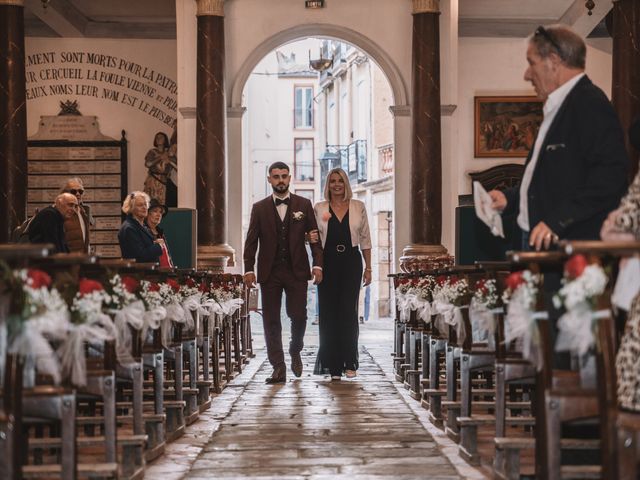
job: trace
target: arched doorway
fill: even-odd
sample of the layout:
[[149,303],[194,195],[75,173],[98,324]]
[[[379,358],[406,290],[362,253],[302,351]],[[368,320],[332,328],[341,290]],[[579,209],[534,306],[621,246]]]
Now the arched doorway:
[[[394,175],[394,202],[397,212],[394,221],[394,225],[406,225],[407,229],[395,229],[391,231],[391,248],[395,251],[397,245],[405,245],[408,241],[409,209],[409,189],[397,187],[409,185],[410,159],[410,109],[408,105],[407,72],[401,71],[389,53],[370,38],[357,31],[347,27],[331,24],[311,23],[291,27],[273,34],[255,46],[233,72],[228,72],[227,119],[228,189],[229,194],[228,205],[229,242],[240,254],[243,242],[242,233],[239,227],[242,223],[243,190],[247,188],[243,183],[242,159],[243,143],[242,118],[247,106],[243,104],[242,93],[249,76],[257,64],[270,52],[282,45],[300,38],[315,37],[341,40],[353,45],[362,51],[378,65],[389,83],[394,101],[390,109],[393,115],[394,147],[395,166]],[[406,51],[410,52],[410,39],[409,38]],[[239,261],[238,268],[242,268]]]
[[[271,194],[271,188],[265,181],[269,165],[282,160],[291,167],[291,192],[309,198],[312,203],[322,200],[326,175],[331,168],[340,167],[348,174],[355,198],[363,202],[367,209],[372,242],[373,282],[361,294],[361,319],[390,316],[391,285],[388,276],[393,269],[393,247],[394,183],[394,139],[393,116],[389,110],[394,101],[391,85],[379,66],[361,50],[342,41],[313,37],[278,46],[260,61],[246,81],[242,100],[246,109],[242,124],[243,143],[242,164],[242,237],[246,236],[252,204]],[[315,58],[322,52],[323,58],[333,60],[331,65],[320,73],[310,68],[308,58],[312,51]],[[315,315],[311,299],[309,316]]]

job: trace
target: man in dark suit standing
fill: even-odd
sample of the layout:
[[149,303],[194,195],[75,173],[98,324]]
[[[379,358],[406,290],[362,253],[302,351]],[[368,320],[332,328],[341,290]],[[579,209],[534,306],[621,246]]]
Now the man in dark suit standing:
[[616,208],[626,189],[629,162],[625,149],[623,133],[617,115],[603,91],[594,85],[585,74],[586,45],[581,37],[564,25],[555,25],[547,27],[538,27],[530,37],[527,52],[528,67],[523,78],[531,82],[539,98],[544,101],[544,118],[533,147],[526,161],[524,175],[519,186],[503,191],[494,190],[490,192],[494,207],[506,214],[516,214],[522,240],[521,249],[547,249],[560,239],[598,239],[600,227],[609,212]]
[[263,312],[263,320],[268,357],[274,371],[265,382],[269,384],[286,382],[286,368],[282,343],[282,331],[280,315],[283,290],[286,294],[286,311],[291,320],[291,338],[289,349],[292,370],[297,378],[302,375],[302,361],[300,355],[302,349],[307,317],[306,305],[307,281],[313,277],[315,285],[322,281],[322,249],[319,242],[311,245],[314,267],[311,271],[305,245],[305,235],[318,228],[310,200],[289,193],[290,173],[288,165],[282,162],[276,162],[269,167],[268,181],[272,187],[274,193],[253,205],[244,251],[245,284],[250,287],[256,284],[255,257],[259,246],[257,269],[257,281],[261,288]]

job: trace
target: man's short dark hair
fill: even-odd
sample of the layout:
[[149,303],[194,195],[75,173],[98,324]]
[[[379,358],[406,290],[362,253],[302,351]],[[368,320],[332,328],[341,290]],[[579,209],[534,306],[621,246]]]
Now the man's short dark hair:
[[275,162],[269,166],[268,173],[270,176],[273,169],[283,169],[289,171],[291,171],[289,167],[286,163],[279,161]]

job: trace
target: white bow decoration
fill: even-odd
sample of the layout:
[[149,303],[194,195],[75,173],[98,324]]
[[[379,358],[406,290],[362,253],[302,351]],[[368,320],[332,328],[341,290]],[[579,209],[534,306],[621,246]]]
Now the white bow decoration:
[[63,344],[59,348],[57,352],[60,358],[63,375],[71,378],[72,383],[77,386],[85,386],[87,381],[86,366],[85,343],[97,344],[101,342],[114,340],[118,333],[114,324],[109,316],[100,312],[93,312],[84,324],[76,325],[72,325]]
[[570,351],[575,352],[581,356],[587,353],[591,347],[595,346],[595,339],[592,324],[593,320],[607,318],[611,316],[610,310],[600,310],[592,313],[590,306],[585,302],[583,302],[561,316],[557,323],[558,335],[555,346],[555,351]]
[[467,306],[456,306],[450,303],[444,302],[440,300],[435,300],[433,306],[437,315],[436,324],[437,328],[443,333],[446,329],[446,324],[455,327],[457,341],[462,344],[466,338],[466,330],[461,309],[469,307]]
[[127,363],[132,361],[131,353],[132,343],[132,338],[129,326],[138,331],[142,331],[144,324],[145,307],[142,301],[138,300],[120,309],[113,309],[108,312],[114,316],[114,323],[117,331],[116,336],[116,348],[118,359],[122,362]]
[[490,309],[484,304],[472,298],[469,308],[469,316],[472,327],[472,334],[474,339],[485,340],[493,347],[494,342],[494,337],[496,324],[495,315],[503,313],[503,308],[501,307]]
[[426,300],[421,300],[421,301],[417,309],[417,314],[418,318],[422,320],[423,322],[427,323],[431,321],[432,311],[432,306],[430,302]]
[[509,302],[507,312],[505,319],[505,341],[508,342],[517,339],[522,341],[523,352],[523,357],[528,360],[536,366],[537,370],[541,370],[544,360],[535,340],[535,321],[539,319],[548,319],[548,312],[533,312],[529,306],[529,294],[524,287],[519,287],[514,292]]

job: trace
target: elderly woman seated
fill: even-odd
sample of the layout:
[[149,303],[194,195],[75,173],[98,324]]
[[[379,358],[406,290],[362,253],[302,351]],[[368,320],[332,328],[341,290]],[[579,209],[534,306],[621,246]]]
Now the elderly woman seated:
[[138,262],[158,262],[163,251],[164,240],[160,238],[155,239],[151,232],[144,223],[146,217],[147,217],[150,199],[146,193],[139,191],[134,191],[127,196],[123,203],[122,210],[127,216],[122,224],[118,234],[122,257],[126,259],[134,259]]

